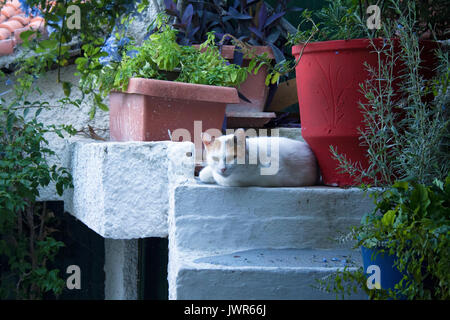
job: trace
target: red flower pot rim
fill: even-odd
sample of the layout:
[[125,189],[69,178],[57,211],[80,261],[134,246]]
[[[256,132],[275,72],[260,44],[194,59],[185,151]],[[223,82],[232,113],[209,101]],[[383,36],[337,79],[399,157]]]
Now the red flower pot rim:
[[[305,45],[303,44],[296,45],[292,47],[292,53],[294,56],[300,54],[304,46],[303,53],[308,53],[324,51],[331,51],[335,50],[337,51],[359,49],[365,49],[370,47],[371,45],[370,39],[366,38],[361,39],[339,40],[312,42]],[[385,40],[382,38],[376,38],[372,39],[376,45],[380,44]],[[420,43],[427,44],[437,44],[437,42],[429,40],[421,40]],[[394,39],[394,43],[398,41],[397,39]]]
[[168,99],[201,101],[208,102],[215,102],[228,104],[240,102],[236,89],[231,87],[216,86],[199,84],[195,84],[171,81],[141,78],[130,78],[126,93],[133,94],[138,94],[156,97],[164,97]]

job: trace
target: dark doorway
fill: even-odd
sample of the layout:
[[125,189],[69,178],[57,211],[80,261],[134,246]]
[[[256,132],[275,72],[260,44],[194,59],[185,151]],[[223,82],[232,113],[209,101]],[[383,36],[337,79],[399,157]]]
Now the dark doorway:
[[[58,231],[53,235],[56,239],[65,243],[65,247],[61,248],[54,262],[54,267],[59,269],[61,277],[65,280],[72,274],[66,273],[67,267],[71,265],[75,265],[79,266],[81,273],[81,289],[75,289],[69,290],[66,286],[58,299],[63,300],[104,300],[104,288],[105,278],[104,267],[105,259],[104,238],[99,235],[90,229],[83,223],[68,213],[64,211],[64,205],[62,201],[52,201],[47,203],[47,208],[53,211],[58,221]],[[55,297],[45,297],[51,299]]]
[[145,300],[168,300],[168,282],[167,277],[168,255],[168,239],[164,238],[145,238],[139,240],[139,272],[140,284],[139,282],[140,299]]

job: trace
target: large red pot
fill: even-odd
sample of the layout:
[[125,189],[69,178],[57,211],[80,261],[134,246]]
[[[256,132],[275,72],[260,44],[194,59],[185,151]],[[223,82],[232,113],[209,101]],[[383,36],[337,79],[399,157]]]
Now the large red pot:
[[[225,114],[226,105],[230,103],[239,103],[239,97],[235,88],[217,86],[203,85],[152,79],[131,78],[126,92],[111,92],[109,100],[110,110],[110,137],[112,141],[153,141],[170,140],[169,132],[173,134],[178,129],[185,129],[189,132],[191,141],[201,141],[200,132],[213,128],[221,130]],[[201,121],[201,130],[194,130],[194,121]]]
[[[369,74],[363,62],[366,62],[373,66],[377,66],[378,62],[377,55],[370,43],[369,39],[355,39],[353,40],[342,40],[308,43],[305,48],[302,44],[292,47],[293,55],[298,58],[303,48],[303,54],[296,68],[297,90],[298,94],[302,129],[302,136],[314,152],[318,160],[324,184],[334,186],[346,186],[355,184],[354,178],[346,174],[340,173],[339,162],[331,156],[330,145],[336,147],[339,153],[344,155],[353,162],[359,162],[363,168],[368,168],[367,153],[367,148],[360,145],[358,128],[363,125],[363,116],[358,102],[367,102],[360,90],[360,84],[368,80]],[[375,39],[377,46],[381,43],[382,39]],[[395,73],[399,72],[400,68],[396,68]],[[429,60],[423,64],[428,65]],[[426,50],[429,54],[432,50]]]

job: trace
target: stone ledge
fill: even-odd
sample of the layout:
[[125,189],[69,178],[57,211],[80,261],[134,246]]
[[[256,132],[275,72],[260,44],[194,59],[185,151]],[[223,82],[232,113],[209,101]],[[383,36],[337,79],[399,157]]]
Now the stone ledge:
[[194,170],[192,143],[162,141],[160,142],[75,142],[70,145],[71,159],[70,167],[72,171],[74,188],[66,197],[66,209],[90,228],[105,238],[118,239],[132,239],[150,237],[167,237],[167,219],[169,192],[170,185],[174,180],[178,183],[193,178]]
[[[200,300],[221,299],[229,300],[266,299],[282,300],[291,299],[336,299],[335,295],[316,289],[311,286],[318,286],[317,279],[321,279],[343,268],[342,259],[352,260],[354,264],[347,270],[352,271],[361,264],[360,252],[347,250],[309,250],[289,249],[285,250],[259,249],[232,253],[225,255],[196,258],[193,254],[183,254],[177,257],[176,276],[169,278],[170,289],[169,298],[181,300],[188,299]],[[360,292],[350,297],[352,299],[365,299],[366,295]],[[339,262],[331,261],[335,257],[340,258]],[[321,260],[327,258],[326,264]]]
[[347,233],[350,227],[359,224],[362,216],[373,209],[373,201],[358,188],[343,189],[332,187],[270,188],[250,187],[246,188],[230,187],[223,187],[198,183],[190,183],[175,187],[171,207],[171,214],[173,234],[171,234],[177,249],[184,251],[194,250],[216,252],[231,250],[243,250],[259,248],[337,248],[342,246],[335,239],[340,235]]
[[[361,190],[356,188],[344,189],[333,187],[270,188],[252,187],[245,188],[208,185],[192,180],[186,184],[175,186],[171,194],[169,214],[169,299],[336,299],[335,295],[310,288],[316,283],[316,279],[331,275],[344,266],[333,262],[334,257],[341,259],[353,252],[356,267],[360,265],[360,254],[350,250],[354,243],[339,243],[335,238],[348,232],[350,227],[359,224],[362,216],[373,208],[373,201]],[[358,293],[351,299],[364,299],[365,295]]]

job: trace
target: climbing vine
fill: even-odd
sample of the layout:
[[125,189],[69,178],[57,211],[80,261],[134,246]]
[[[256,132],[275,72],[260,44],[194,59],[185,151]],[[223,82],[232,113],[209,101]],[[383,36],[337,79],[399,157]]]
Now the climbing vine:
[[[60,270],[52,268],[52,262],[59,250],[65,244],[52,237],[57,230],[54,216],[45,203],[38,201],[42,188],[51,186],[61,196],[65,190],[72,187],[72,178],[67,168],[49,164],[49,158],[56,155],[48,146],[48,134],[56,134],[61,138],[78,133],[70,124],[56,125],[43,124],[39,119],[39,114],[45,109],[57,109],[67,105],[79,107],[86,102],[93,102],[90,111],[91,118],[95,117],[96,108],[107,109],[100,94],[92,85],[102,69],[102,59],[111,55],[116,43],[126,31],[115,26],[125,25],[132,20],[135,13],[140,12],[149,4],[147,0],[138,1],[122,0],[73,1],[21,0],[22,10],[28,15],[41,16],[47,24],[36,30],[25,31],[19,36],[22,40],[20,55],[16,58],[14,71],[0,72],[0,77],[11,89],[0,94],[0,299],[42,299],[47,293],[60,294],[65,284]],[[62,86],[65,96],[52,105],[40,95],[39,80],[46,72],[57,69],[57,85]],[[79,84],[61,81],[61,68],[76,62]],[[80,8],[80,28],[69,28],[67,21],[71,16],[67,9],[70,4]],[[82,96],[73,94],[76,89]]]

